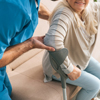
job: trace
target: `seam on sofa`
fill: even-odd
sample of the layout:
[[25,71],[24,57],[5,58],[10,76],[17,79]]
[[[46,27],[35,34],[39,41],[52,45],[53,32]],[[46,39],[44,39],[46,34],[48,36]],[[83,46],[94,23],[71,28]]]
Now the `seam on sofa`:
[[38,54],[44,50],[42,50],[32,56],[28,59],[21,63],[13,69],[12,67],[12,71],[13,71],[19,66],[26,62],[30,59],[37,55]]
[[[55,90],[58,94],[60,94],[60,97],[62,97],[61,94],[53,87],[48,84],[45,83],[38,80],[35,80],[28,76],[21,73],[18,73],[16,70],[15,74],[16,72],[18,76],[19,74],[28,78],[37,82],[39,82],[45,84],[45,85],[50,87]],[[16,76],[16,74],[12,76],[9,78]],[[12,73],[12,72],[11,71],[11,73]],[[54,81],[53,80],[53,82],[54,82]]]

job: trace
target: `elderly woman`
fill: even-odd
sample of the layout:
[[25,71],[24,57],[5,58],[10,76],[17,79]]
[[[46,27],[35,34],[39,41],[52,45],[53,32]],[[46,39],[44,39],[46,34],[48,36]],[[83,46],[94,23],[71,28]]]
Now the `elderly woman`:
[[[89,0],[63,0],[63,2],[60,2],[54,10],[50,18],[50,27],[44,39],[44,43],[49,46],[51,46],[55,48],[57,50],[64,48],[67,48],[69,52],[68,57],[67,56],[63,64],[65,66],[61,66],[61,67],[65,74],[67,74],[69,78],[66,81],[66,83],[82,87],[76,98],[76,100],[90,100],[95,97],[100,89],[100,63],[94,59],[91,55],[92,52],[96,43],[97,38],[98,34],[98,26],[100,22],[100,3],[89,2],[91,1]],[[58,75],[52,68],[49,58],[49,54],[48,51],[46,51],[43,58],[43,67],[45,78],[44,77],[44,82],[48,82],[52,80],[52,78],[59,81],[61,80]],[[81,68],[81,70],[76,67],[78,64]],[[100,100],[100,99],[96,98],[92,100]]]

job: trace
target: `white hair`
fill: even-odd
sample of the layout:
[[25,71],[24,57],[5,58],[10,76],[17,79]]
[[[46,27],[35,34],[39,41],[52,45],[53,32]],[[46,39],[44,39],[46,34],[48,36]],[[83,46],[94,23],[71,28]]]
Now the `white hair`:
[[82,18],[85,22],[85,25],[83,24],[79,16],[72,8],[68,3],[66,0],[61,0],[63,1],[58,3],[58,4],[53,11],[49,19],[49,22],[51,22],[51,20],[54,14],[62,5],[68,7],[73,13],[77,22],[79,28],[80,26],[84,27],[88,34],[93,35],[91,34],[96,34],[97,33],[97,29],[96,26],[98,25],[97,22],[94,17],[93,12],[95,13],[95,11],[93,11],[93,10],[90,6],[90,2],[88,5],[84,10],[82,13]]

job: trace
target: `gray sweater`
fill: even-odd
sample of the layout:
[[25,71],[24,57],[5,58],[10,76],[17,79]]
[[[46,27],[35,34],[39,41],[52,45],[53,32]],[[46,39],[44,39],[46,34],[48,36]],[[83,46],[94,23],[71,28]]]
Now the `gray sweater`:
[[[44,39],[44,42],[46,45],[54,47],[56,49],[67,48],[69,52],[67,57],[66,58],[64,62],[61,66],[62,70],[67,74],[73,71],[73,65],[79,65],[83,71],[86,68],[89,62],[90,57],[95,45],[97,38],[97,34],[91,35],[88,34],[86,30],[82,27],[78,27],[77,23],[76,22],[75,18],[71,10],[68,8],[64,6],[63,6],[57,10],[53,16],[52,19],[49,29]],[[52,67],[49,58],[49,54],[46,50],[43,59],[43,69],[45,77],[44,82],[47,82],[52,80],[52,75],[54,75],[59,78],[59,75],[54,71]],[[96,19],[99,24],[100,20],[99,22],[100,14],[100,3],[97,4],[94,4],[95,10],[99,9],[98,10],[95,16],[97,16],[98,17]]]

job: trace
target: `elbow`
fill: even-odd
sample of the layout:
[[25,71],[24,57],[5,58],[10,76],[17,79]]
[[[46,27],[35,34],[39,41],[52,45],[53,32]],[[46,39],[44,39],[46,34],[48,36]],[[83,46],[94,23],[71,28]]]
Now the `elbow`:
[[44,39],[44,44],[48,46],[52,47],[56,49],[55,47],[55,43],[54,39],[49,37],[49,36],[46,35]]
[[48,46],[52,47],[57,50],[64,48],[63,40],[61,38],[57,38],[53,35],[50,35],[46,34],[46,36],[44,38],[44,44]]

